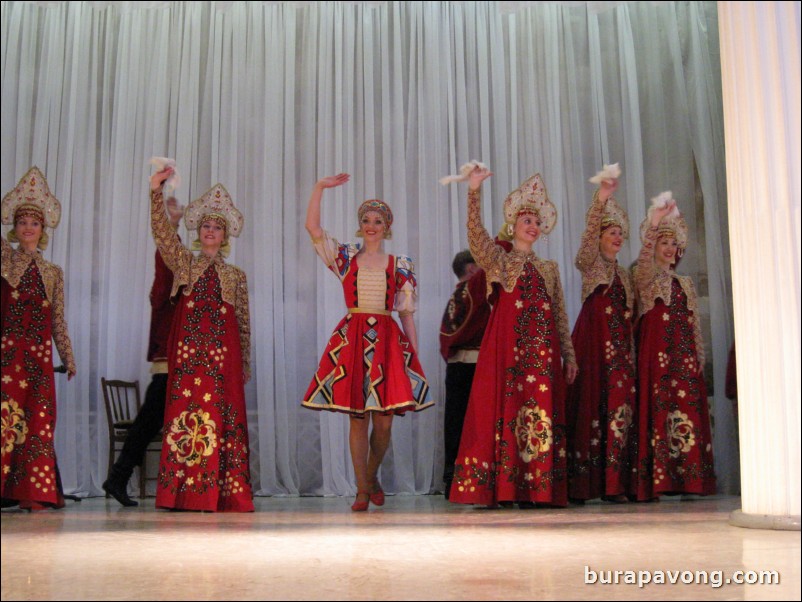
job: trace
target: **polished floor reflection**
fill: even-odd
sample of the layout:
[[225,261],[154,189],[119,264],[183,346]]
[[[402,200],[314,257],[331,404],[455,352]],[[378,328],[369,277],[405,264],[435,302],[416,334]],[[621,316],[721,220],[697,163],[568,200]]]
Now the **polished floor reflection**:
[[[665,498],[660,503],[615,505],[598,503],[558,510],[485,510],[451,505],[440,496],[388,496],[385,507],[365,513],[351,514],[347,498],[257,498],[255,514],[176,513],[155,510],[151,498],[135,509],[122,509],[116,502],[96,498],[68,504],[64,510],[30,513],[2,510],[2,600],[130,599],[135,600],[189,599],[194,600],[259,599],[334,600],[491,600],[608,599],[771,600],[800,600],[800,533],[743,529],[727,525],[729,512],[740,507],[739,497],[683,501]],[[780,584],[726,584],[726,580],[740,577],[735,571],[776,571]],[[707,583],[682,583],[693,578]],[[745,579],[760,577],[746,572]]]

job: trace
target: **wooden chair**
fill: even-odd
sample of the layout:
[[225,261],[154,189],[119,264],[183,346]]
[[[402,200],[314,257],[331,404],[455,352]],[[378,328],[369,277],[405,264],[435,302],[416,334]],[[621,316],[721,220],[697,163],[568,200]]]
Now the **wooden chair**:
[[[115,454],[121,450],[141,406],[139,387],[138,381],[107,380],[101,377],[101,383],[105,404],[109,433],[109,467],[113,466],[115,459]],[[139,470],[139,482],[140,498],[144,498],[146,494],[146,480],[156,480],[156,478],[147,479],[147,454],[146,452]],[[161,433],[150,442],[161,444]],[[148,451],[160,451],[160,447],[152,450],[149,443]]]

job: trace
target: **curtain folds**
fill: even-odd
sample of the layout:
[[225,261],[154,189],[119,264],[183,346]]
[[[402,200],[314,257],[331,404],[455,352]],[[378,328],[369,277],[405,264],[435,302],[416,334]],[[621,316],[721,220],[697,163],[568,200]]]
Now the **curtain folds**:
[[484,219],[491,232],[500,228],[502,199],[530,173],[541,172],[560,215],[556,229],[535,250],[560,264],[571,323],[579,312],[581,279],[573,264],[593,188],[586,180],[605,163],[620,161],[624,172],[618,198],[629,213],[633,234],[619,261],[629,265],[638,253],[637,228],[653,195],[670,188],[691,226],[691,244],[680,271],[693,276],[702,297],[714,407],[717,468],[722,492],[737,491],[737,453],[732,415],[722,390],[732,328],[716,4],[711,2],[619,3],[602,13],[581,3],[414,2],[348,3],[155,2],[149,4],[81,2],[57,3],[2,2],[0,45],[3,106],[0,181],[5,194],[31,164],[40,166],[65,210],[46,256],[66,269],[67,315],[79,368],[76,380],[58,383],[57,452],[66,489],[97,495],[106,473],[107,441],[100,377],[149,380],[145,356],[154,248],[148,222],[148,159],[154,155],[175,157],[185,182],[176,195],[186,204],[217,182],[225,184],[247,221],[229,259],[247,272],[251,298],[254,377],[247,387],[254,491],[261,495],[344,494],[355,491],[347,441],[347,418],[301,409],[299,404],[331,331],[345,311],[340,286],[315,257],[303,227],[306,201],[318,177],[347,170],[352,182],[325,194],[323,226],[340,240],[353,240],[358,205],[366,198],[384,198],[397,218],[388,252],[410,254],[416,262],[421,303],[417,315],[421,360],[440,406],[393,422],[393,441],[380,477],[388,492],[425,493],[438,488],[442,471],[443,367],[436,341],[441,315],[454,284],[449,262],[466,245],[464,186],[441,187],[436,181],[470,159],[484,160],[496,173],[485,188]]

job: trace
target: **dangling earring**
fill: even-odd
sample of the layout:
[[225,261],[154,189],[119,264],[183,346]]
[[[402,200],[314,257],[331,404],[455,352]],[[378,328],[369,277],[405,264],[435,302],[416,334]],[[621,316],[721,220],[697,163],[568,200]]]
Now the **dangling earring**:
[[392,231],[388,228],[385,232],[383,237],[385,240],[389,240],[392,239]]
[[507,224],[507,235],[511,238],[513,237],[514,233],[514,226],[511,224]]

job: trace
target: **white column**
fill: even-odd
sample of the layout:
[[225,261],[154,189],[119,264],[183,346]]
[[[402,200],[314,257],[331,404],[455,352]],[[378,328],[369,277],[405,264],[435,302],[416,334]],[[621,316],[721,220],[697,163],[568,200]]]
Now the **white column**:
[[733,513],[731,523],[741,526],[800,530],[800,112],[800,2],[739,2],[718,2],[720,37],[735,332],[737,354],[742,498],[742,509]]

